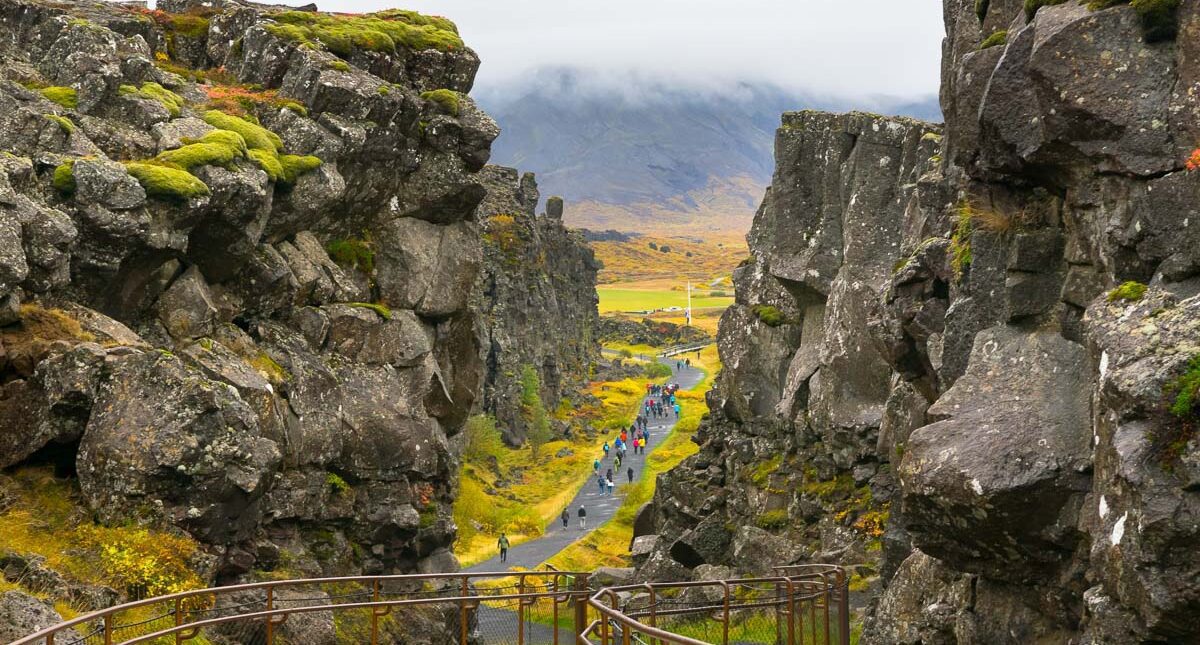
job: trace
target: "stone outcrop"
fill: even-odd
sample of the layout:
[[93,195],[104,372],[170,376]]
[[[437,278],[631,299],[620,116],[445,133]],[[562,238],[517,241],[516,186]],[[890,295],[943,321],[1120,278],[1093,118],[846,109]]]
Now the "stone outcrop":
[[289,575],[440,570],[454,566],[447,552],[456,530],[450,514],[457,462],[453,441],[477,400],[484,369],[470,295],[485,259],[475,210],[487,195],[490,173],[481,173],[499,128],[468,96],[479,61],[446,21],[432,21],[435,38],[369,50],[359,41],[326,44],[293,28],[297,16],[242,2],[160,1],[160,13],[110,3],[0,0],[0,352],[0,468],[40,461],[48,451],[72,453],[83,499],[103,522],[143,521],[183,529],[216,555],[215,581],[235,580],[253,570],[280,569]]
[[542,400],[551,408],[580,389],[599,357],[599,344],[596,281],[599,264],[580,234],[565,227],[562,222],[562,199],[550,198],[545,215],[536,215],[539,193],[532,172],[519,176],[515,169],[488,166],[480,173],[488,194],[476,212],[484,231],[483,266],[472,301],[472,310],[478,314],[480,347],[485,370],[480,408],[495,417],[506,442],[517,447],[525,442],[528,421],[521,410],[521,376],[525,365],[532,366],[539,378]]
[[[777,173],[749,236],[753,262],[736,272],[737,304],[725,314],[718,340],[725,369],[708,399],[713,415],[699,430],[700,452],[664,478],[638,532],[640,576],[674,576],[703,564],[754,568],[755,560],[736,556],[749,540],[779,564],[795,558],[848,564],[871,593],[863,643],[1093,643],[1196,642],[1200,599],[1196,537],[1200,361],[1200,240],[1196,239],[1200,174],[1185,167],[1198,142],[1200,7],[1190,1],[1161,16],[1119,2],[1105,9],[1072,0],[1040,7],[1017,0],[947,0],[942,97],[945,128],[863,115],[789,114],[777,136]],[[769,535],[746,535],[754,523]]]

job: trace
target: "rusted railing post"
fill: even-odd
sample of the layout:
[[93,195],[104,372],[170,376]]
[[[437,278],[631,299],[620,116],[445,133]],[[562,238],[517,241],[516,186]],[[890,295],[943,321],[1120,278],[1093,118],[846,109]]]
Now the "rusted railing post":
[[552,621],[553,645],[559,645],[558,597],[559,585],[558,583],[559,575],[553,575],[551,584],[552,586],[551,592],[552,616]]
[[576,593],[571,600],[574,602],[574,620],[576,639],[577,642],[588,628],[587,619],[587,595],[588,587],[586,575],[579,575],[574,582],[574,586]]
[[[649,616],[649,623],[651,627],[657,628],[657,622],[656,618],[657,614],[657,600],[656,591],[654,585],[646,582],[646,586],[648,590],[650,615]],[[652,636],[648,645],[655,645],[662,642],[654,636]]]
[[821,592],[818,597],[823,600],[823,605],[824,621],[823,625],[824,637],[824,645],[831,645],[830,639],[831,637],[831,626],[830,615],[831,585],[826,572],[823,571],[819,573],[821,584]]
[[[378,645],[378,623],[379,615],[377,611],[377,607],[371,607],[371,645]],[[379,602],[380,596],[380,581],[376,578],[372,583],[372,602]]]
[[103,619],[103,628],[105,645],[113,645],[112,622],[112,614],[106,614]]
[[[524,633],[526,606],[523,597],[518,597],[517,602],[518,632],[518,645],[524,645]],[[518,580],[518,596],[523,596],[525,592],[525,584],[526,576],[522,574]]]
[[788,619],[787,630],[787,645],[795,645],[795,587],[791,578],[787,578],[786,581],[787,607],[788,607],[787,614]]
[[[274,616],[268,615],[266,619],[266,645],[273,645],[274,639]],[[274,609],[273,604],[273,587],[267,587],[266,592],[266,610],[270,611]]]
[[730,589],[727,581],[720,581],[724,591],[723,610],[723,645],[728,645],[729,641],[730,604]]
[[[178,627],[182,625],[183,618],[182,613],[182,598],[176,598],[174,604],[175,626]],[[174,638],[176,645],[180,645],[183,641],[183,632],[181,631],[176,633]]]
[[839,610],[839,627],[840,635],[839,640],[842,645],[850,645],[850,626],[849,603],[849,579],[843,570],[839,570],[838,575],[838,584],[840,597]]
[[467,600],[469,593],[469,578],[465,576],[462,579],[460,598],[461,597],[460,603],[460,645],[468,645],[469,635],[469,618]]

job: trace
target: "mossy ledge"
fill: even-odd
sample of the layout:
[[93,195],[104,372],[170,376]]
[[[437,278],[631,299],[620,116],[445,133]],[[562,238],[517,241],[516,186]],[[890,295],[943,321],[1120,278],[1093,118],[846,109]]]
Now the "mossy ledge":
[[302,47],[315,48],[320,46],[337,55],[347,57],[359,50],[373,52],[394,53],[400,48],[415,50],[433,49],[443,51],[450,51],[464,48],[464,44],[452,22],[443,18],[425,16],[412,11],[388,10],[375,13],[350,15],[297,11],[285,11],[270,15],[276,24],[267,25],[268,32],[277,37],[297,43]]

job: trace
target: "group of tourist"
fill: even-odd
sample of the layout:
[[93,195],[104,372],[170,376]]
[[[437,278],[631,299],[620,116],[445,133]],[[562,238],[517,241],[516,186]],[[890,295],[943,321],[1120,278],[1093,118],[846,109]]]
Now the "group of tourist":
[[[647,397],[644,404],[645,417],[664,418],[671,412],[677,420],[682,408],[676,399],[676,393],[680,387],[676,382],[671,384],[647,384]],[[678,365],[682,367],[683,361]],[[644,417],[639,416],[639,420]]]
[[[602,447],[603,455],[592,462],[600,496],[611,496],[615,490],[614,473],[619,477],[621,465],[626,458],[628,449],[632,448],[634,454],[645,455],[650,436],[650,418],[665,418],[672,413],[677,420],[681,412],[681,407],[675,396],[679,389],[679,383],[661,384],[648,383],[646,394],[642,409],[631,426],[626,430],[622,430],[611,444],[606,440]],[[502,533],[498,542],[501,562],[506,562],[509,545],[508,538]],[[587,512],[585,506],[580,506],[577,513],[581,530],[586,530]],[[563,509],[560,518],[564,532],[569,528],[571,514],[568,509]],[[630,484],[634,483],[635,472],[632,466],[627,466],[625,473]],[[690,359],[676,362],[676,372],[690,366]],[[601,473],[604,463],[611,458],[611,466]]]

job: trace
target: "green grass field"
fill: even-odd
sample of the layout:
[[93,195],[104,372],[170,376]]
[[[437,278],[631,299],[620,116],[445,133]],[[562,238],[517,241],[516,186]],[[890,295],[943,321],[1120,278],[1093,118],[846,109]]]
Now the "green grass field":
[[[596,287],[599,298],[599,309],[601,313],[624,311],[639,311],[665,308],[674,306],[687,307],[687,296],[686,291],[629,289],[606,287]],[[693,295],[692,302],[693,310],[708,308],[726,308],[735,300],[731,297],[713,297]]]

